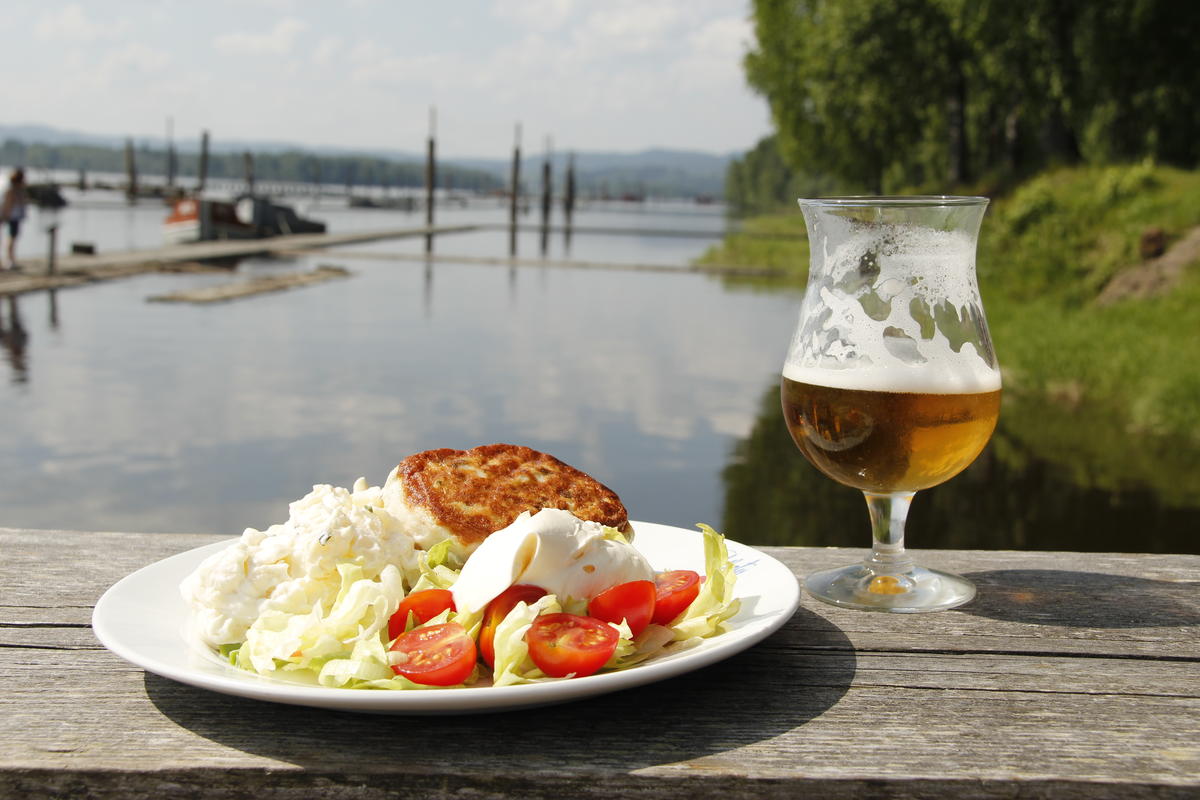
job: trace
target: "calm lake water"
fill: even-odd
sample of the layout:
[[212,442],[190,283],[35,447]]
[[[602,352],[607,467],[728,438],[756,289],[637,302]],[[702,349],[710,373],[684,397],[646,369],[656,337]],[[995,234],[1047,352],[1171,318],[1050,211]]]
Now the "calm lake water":
[[[298,258],[245,260],[230,274],[157,274],[0,301],[7,348],[0,398],[6,445],[0,449],[0,524],[13,527],[236,533],[285,519],[286,505],[318,483],[382,482],[399,459],[418,450],[507,441],[545,450],[601,479],[619,493],[636,519],[686,526],[705,521],[750,544],[866,545],[870,538],[861,496],[822,477],[806,464],[788,437],[778,407],[777,376],[801,299],[797,288],[761,289],[709,276],[388,259],[424,250],[417,238],[370,243]],[[1200,455],[1141,440],[1127,442],[1142,452],[1162,450],[1175,479],[1169,483],[1084,448],[1064,433],[1074,416],[1006,397],[1001,427],[985,455],[958,479],[918,496],[909,526],[911,546],[1198,552],[1200,523]],[[702,231],[717,236],[726,224],[718,209],[683,204],[584,207],[569,241],[560,231],[547,238],[547,258],[683,266],[715,238],[588,233],[588,226]],[[104,251],[157,245],[164,208],[150,201],[133,207],[89,193],[62,213],[59,242],[91,241]],[[319,264],[340,264],[354,273],[346,280],[209,307],[150,303],[153,295],[271,272],[314,269]],[[328,201],[310,211],[335,231],[420,225],[421,214],[351,209]],[[497,257],[508,254],[507,231],[486,230],[438,238],[438,254]],[[438,212],[438,223],[504,223],[508,210],[488,200]],[[536,214],[528,215],[517,246],[520,258],[541,257]],[[41,255],[46,245],[35,215],[28,223],[20,252]]]

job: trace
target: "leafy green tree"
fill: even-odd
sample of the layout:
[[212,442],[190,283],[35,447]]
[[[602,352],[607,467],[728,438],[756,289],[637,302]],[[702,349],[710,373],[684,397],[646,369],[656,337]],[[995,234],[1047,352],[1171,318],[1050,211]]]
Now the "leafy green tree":
[[779,152],[777,135],[764,138],[742,157],[731,161],[726,174],[725,185],[726,201],[737,214],[768,212],[784,207],[793,207],[798,198],[825,195],[839,192],[839,181],[827,174],[794,170]]
[[921,167],[911,156],[927,135],[930,126],[939,122],[946,99],[955,90],[946,68],[947,54],[952,48],[952,32],[943,8],[933,0],[754,0],[758,48],[747,55],[745,65],[749,83],[767,97],[780,137],[779,148],[792,164],[821,164],[850,182],[881,193],[890,169]]
[[876,191],[913,186],[951,188],[986,175],[1017,176],[1050,163],[1106,162],[1146,157],[1186,167],[1200,162],[1200,82],[1194,78],[1200,68],[1200,4],[1161,0],[1114,0],[1105,3],[1059,0],[753,0],[758,46],[745,59],[748,82],[768,99],[778,133],[780,154],[795,171],[818,165],[853,184]]
[[1200,162],[1200,54],[1200,4],[1159,0],[1127,0],[1086,5],[1075,41],[1082,65],[1082,97],[1088,111],[1080,125],[1081,144],[1086,156],[1095,161],[1127,160],[1149,156],[1157,161],[1190,167]]

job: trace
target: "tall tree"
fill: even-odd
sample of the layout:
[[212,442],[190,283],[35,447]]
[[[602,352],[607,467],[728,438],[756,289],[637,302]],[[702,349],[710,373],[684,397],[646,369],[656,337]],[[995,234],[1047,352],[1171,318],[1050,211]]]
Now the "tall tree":
[[780,137],[780,149],[793,164],[821,163],[851,181],[878,192],[883,191],[889,171],[914,165],[913,156],[931,128],[944,122],[944,101],[954,93],[953,77],[947,65],[953,34],[945,9],[935,0],[899,0],[883,3],[872,0],[754,0],[758,48],[747,55],[745,65],[749,83],[767,97]]
[[1019,174],[1051,163],[1100,162],[1147,157],[1189,167],[1200,161],[1200,3],[1171,0],[1020,0],[753,0],[758,45],[744,62],[749,83],[767,97],[778,132],[778,151],[793,170],[803,173],[817,166],[863,188],[956,185],[981,174]]

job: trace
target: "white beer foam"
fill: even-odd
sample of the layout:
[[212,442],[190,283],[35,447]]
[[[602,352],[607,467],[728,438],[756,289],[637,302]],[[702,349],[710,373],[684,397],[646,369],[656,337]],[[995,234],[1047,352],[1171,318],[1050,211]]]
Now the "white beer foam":
[[[791,379],[836,388],[941,393],[992,391],[1000,388],[1000,374],[990,353],[982,354],[968,341],[955,350],[942,330],[935,328],[932,338],[924,338],[920,323],[912,317],[910,306],[915,300],[928,310],[948,302],[959,314],[971,309],[982,316],[982,306],[975,277],[975,238],[958,231],[942,231],[894,225],[878,225],[857,229],[848,222],[846,229],[831,232],[824,242],[841,241],[837,247],[824,253],[823,266],[811,277],[800,320],[786,360],[783,376]],[[869,294],[873,303],[890,305],[885,319],[873,319],[860,299]],[[880,273],[870,285],[859,284],[863,262],[873,260]]]
[[995,391],[1001,388],[1000,372],[985,367],[981,359],[976,359],[983,369],[963,371],[950,364],[896,365],[884,367],[871,366],[840,369],[806,368],[789,363],[784,365],[782,376],[792,381],[838,389],[935,394],[963,394]]

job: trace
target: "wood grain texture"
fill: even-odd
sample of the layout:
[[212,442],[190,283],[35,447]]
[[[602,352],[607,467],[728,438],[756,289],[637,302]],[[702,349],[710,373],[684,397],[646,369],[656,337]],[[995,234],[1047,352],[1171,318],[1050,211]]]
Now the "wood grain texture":
[[[199,535],[0,530],[0,795],[239,797],[417,797],[798,797],[1197,797],[1200,784],[1200,556],[1182,556],[945,551],[919,553],[921,562],[971,574],[980,586],[980,598],[960,611],[915,616],[854,613],[806,600],[781,631],[751,650],[688,676],[590,700],[541,709],[461,717],[389,717],[323,711],[223,696],[144,673],[101,648],[87,627],[92,604],[115,580],[150,562],[221,538]],[[799,574],[856,560],[860,551],[807,548],[765,548]]]

